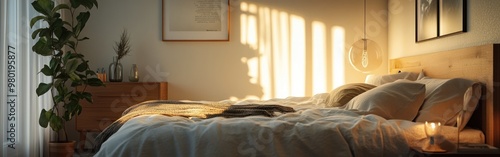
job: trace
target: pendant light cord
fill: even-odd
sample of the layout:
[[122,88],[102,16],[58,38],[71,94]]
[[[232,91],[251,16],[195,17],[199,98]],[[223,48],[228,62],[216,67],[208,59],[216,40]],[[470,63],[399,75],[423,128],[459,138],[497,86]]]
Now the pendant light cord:
[[364,39],[366,39],[366,0],[364,0]]

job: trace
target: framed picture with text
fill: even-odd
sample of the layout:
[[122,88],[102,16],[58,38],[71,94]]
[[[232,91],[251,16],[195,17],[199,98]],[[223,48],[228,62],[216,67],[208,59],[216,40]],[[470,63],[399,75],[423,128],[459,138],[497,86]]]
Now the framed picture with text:
[[229,0],[162,0],[162,40],[165,41],[229,41],[230,29],[229,31],[230,17]]

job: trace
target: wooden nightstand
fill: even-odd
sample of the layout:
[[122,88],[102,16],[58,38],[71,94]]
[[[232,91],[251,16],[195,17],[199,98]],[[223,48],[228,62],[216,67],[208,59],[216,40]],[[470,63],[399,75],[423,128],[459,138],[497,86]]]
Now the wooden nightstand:
[[479,157],[477,156],[484,157],[499,157],[500,155],[500,150],[498,149],[472,149],[466,150],[452,151],[441,153],[439,153],[423,152],[421,148],[411,148],[411,156],[414,157]]
[[124,110],[131,106],[144,101],[151,100],[166,100],[168,93],[167,86],[169,85],[165,82],[105,82],[105,87],[87,87],[87,91],[92,94],[93,102],[92,104],[82,100],[82,112],[76,119],[76,130],[80,132],[80,140],[85,141],[86,133],[91,131],[100,132],[113,122],[119,118]]

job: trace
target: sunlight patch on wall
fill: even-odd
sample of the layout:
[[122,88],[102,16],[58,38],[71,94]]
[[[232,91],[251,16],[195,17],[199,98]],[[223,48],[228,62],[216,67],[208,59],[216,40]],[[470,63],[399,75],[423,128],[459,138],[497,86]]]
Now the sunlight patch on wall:
[[[251,77],[249,83],[260,85],[262,88],[263,95],[259,96],[249,95],[245,98],[257,98],[261,99],[280,98],[291,96],[304,96],[327,92],[332,89],[331,85],[339,86],[345,82],[344,75],[345,32],[344,28],[337,26],[328,29],[324,22],[318,21],[308,21],[303,17],[276,9],[257,5],[245,2],[241,2],[240,7],[242,14],[240,15],[241,35],[240,42],[252,50],[255,50],[256,56],[251,58],[242,58],[241,61],[248,66],[248,75]],[[237,100],[239,99],[231,96],[231,100]],[[312,36],[305,36],[310,33]],[[305,26],[311,26],[309,29]]]
[[240,25],[241,31],[241,43],[247,45],[254,50],[258,49],[257,44],[257,23],[257,19],[255,15],[254,15],[257,11],[257,6],[253,4],[242,3],[239,8],[243,11],[246,11],[253,14],[241,14],[240,17],[241,27]]
[[305,70],[306,66],[306,60],[305,25],[305,21],[301,16],[290,15],[290,25],[291,33],[290,37],[291,39],[291,64],[290,65],[292,70],[291,73],[291,85],[292,89],[290,95],[291,96],[305,96],[305,88],[306,84],[305,80],[306,74]]
[[312,90],[313,94],[327,92],[327,84],[326,80],[327,78],[327,74],[326,65],[327,67],[326,58],[326,27],[324,23],[317,21],[313,21],[312,24],[312,54],[313,52],[312,59],[312,65],[313,63],[312,69],[312,73],[313,77],[312,80],[313,88]]
[[[248,31],[247,27],[248,25],[247,20],[248,22],[247,15],[248,14],[240,14],[240,42],[245,45],[247,44],[247,37]],[[247,3],[241,3],[240,6],[240,10],[244,12],[246,12],[248,11],[248,7]]]
[[345,84],[345,34],[345,30],[343,27],[335,26],[333,27],[332,28],[332,39],[333,37],[332,43],[333,47],[332,49],[333,59],[332,57],[333,74],[332,79],[333,77],[333,89],[342,85]]
[[262,99],[268,99],[272,98],[271,65],[272,50],[271,49],[271,12],[268,7],[259,7],[259,41],[260,67],[260,84],[262,88],[263,92]]
[[290,85],[290,71],[289,62],[290,58],[289,53],[290,55],[289,40],[290,40],[289,35],[289,18],[288,13],[279,11],[274,9],[271,14],[272,14],[272,21],[276,22],[278,23],[272,23],[273,41],[273,61],[274,65],[273,70],[274,83],[275,83],[274,87],[275,91],[274,96],[282,98],[289,96],[289,92],[291,88]]

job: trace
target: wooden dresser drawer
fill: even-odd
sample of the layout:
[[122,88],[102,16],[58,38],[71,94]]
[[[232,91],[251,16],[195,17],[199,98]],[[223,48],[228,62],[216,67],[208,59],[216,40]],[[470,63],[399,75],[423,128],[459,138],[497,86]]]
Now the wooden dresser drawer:
[[76,129],[81,132],[94,131],[101,131],[106,128],[110,124],[119,118],[124,110],[131,106],[144,101],[151,100],[160,100],[158,99],[166,100],[168,95],[167,84],[166,82],[118,82],[120,83],[112,82],[106,82],[104,87],[88,87],[86,91],[92,93],[93,103],[91,104],[85,101],[82,101],[82,112],[76,119]]

